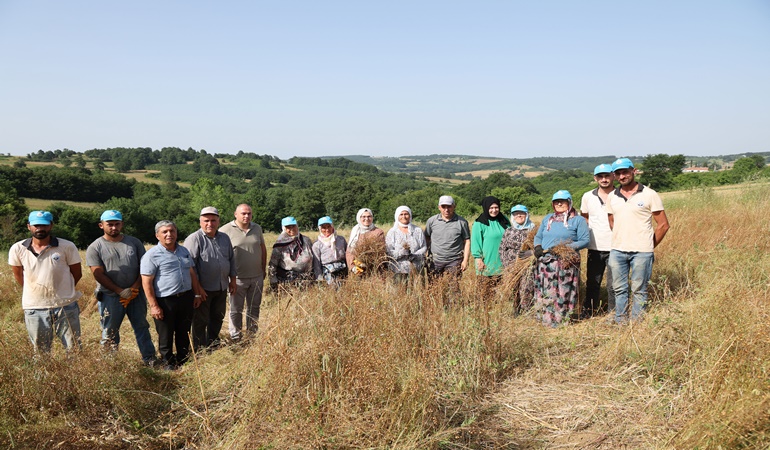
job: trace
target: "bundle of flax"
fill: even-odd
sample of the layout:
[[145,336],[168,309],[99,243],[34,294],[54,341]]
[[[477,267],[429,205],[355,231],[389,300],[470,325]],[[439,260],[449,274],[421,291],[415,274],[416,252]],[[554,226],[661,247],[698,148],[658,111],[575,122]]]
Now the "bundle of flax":
[[[517,258],[513,265],[506,267],[504,271],[501,286],[504,292],[518,292],[522,282],[525,277],[530,277],[534,276],[533,269],[537,259],[533,255],[523,258]],[[528,234],[519,251],[526,251],[534,249],[534,238],[537,232],[537,228],[533,228]]]
[[385,248],[384,242],[378,239],[359,239],[355,249],[355,256],[353,273],[360,275],[370,275],[384,270],[388,259]]
[[562,262],[563,266],[567,267],[576,265],[580,263],[580,258],[579,253],[572,248],[566,243],[562,243],[555,246],[547,251],[552,254],[558,258]]

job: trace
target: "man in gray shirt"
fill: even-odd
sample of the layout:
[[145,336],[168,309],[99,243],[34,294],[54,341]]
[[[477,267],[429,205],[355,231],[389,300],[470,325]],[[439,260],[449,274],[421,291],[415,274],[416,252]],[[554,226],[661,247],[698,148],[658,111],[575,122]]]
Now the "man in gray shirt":
[[463,218],[455,214],[456,203],[450,195],[440,196],[439,203],[440,213],[429,218],[426,223],[425,234],[427,245],[433,257],[433,266],[429,272],[430,277],[434,279],[445,274],[449,277],[450,289],[454,295],[459,295],[459,279],[468,266],[470,255],[470,231],[467,221]]
[[234,220],[222,226],[219,231],[229,236],[233,247],[237,276],[237,291],[230,295],[230,301],[229,330],[231,338],[235,341],[242,339],[243,314],[245,305],[246,323],[246,329],[249,334],[257,333],[264,280],[266,276],[267,264],[267,250],[260,225],[252,221],[252,208],[246,204],[241,204],[236,208]]
[[96,295],[101,321],[102,333],[101,344],[113,350],[117,350],[120,340],[120,326],[127,315],[133,329],[142,360],[147,364],[155,363],[155,350],[150,333],[147,318],[147,301],[141,285],[140,268],[140,261],[145,252],[143,244],[136,238],[122,234],[123,222],[122,214],[115,210],[106,210],[100,218],[99,226],[105,234],[93,242],[86,250],[86,261],[97,283]]
[[200,219],[201,228],[186,239],[184,245],[189,251],[195,265],[195,269],[201,286],[205,292],[200,306],[194,310],[192,329],[193,346],[196,351],[202,347],[215,347],[219,345],[219,336],[227,306],[227,293],[233,294],[236,290],[236,271],[235,258],[230,239],[227,235],[218,231],[220,222],[218,209],[211,207],[206,207],[201,210]]

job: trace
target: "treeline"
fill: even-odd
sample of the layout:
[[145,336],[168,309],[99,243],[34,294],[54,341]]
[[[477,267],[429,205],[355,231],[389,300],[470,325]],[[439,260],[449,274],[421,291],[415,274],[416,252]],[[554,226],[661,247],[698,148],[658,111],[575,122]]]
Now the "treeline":
[[[154,224],[161,219],[174,220],[179,227],[181,239],[198,229],[198,212],[202,207],[213,205],[221,210],[223,222],[229,221],[237,204],[246,202],[252,206],[255,220],[269,231],[280,231],[280,218],[289,215],[295,216],[303,229],[313,229],[319,216],[330,215],[338,226],[349,227],[355,224],[355,215],[360,207],[369,207],[374,211],[376,222],[386,227],[392,222],[395,209],[403,204],[411,206],[416,221],[423,222],[437,212],[437,200],[440,195],[452,194],[458,202],[458,213],[471,220],[479,214],[481,198],[490,194],[500,197],[504,211],[518,203],[526,204],[536,215],[549,211],[551,194],[564,188],[571,192],[577,208],[583,193],[594,188],[592,173],[578,169],[556,170],[532,179],[511,176],[503,172],[494,173],[485,179],[475,178],[466,184],[440,185],[414,175],[389,173],[370,165],[341,158],[293,158],[285,162],[276,157],[241,152],[235,155],[210,154],[203,150],[117,148],[86,151],[91,160],[111,162],[143,153],[146,168],[155,168],[162,184],[141,183],[117,173],[74,167],[39,166],[35,167],[16,167],[0,166],[0,238],[4,247],[29,233],[25,228],[27,209],[21,197],[98,203],[92,208],[81,208],[55,202],[50,208],[56,220],[56,235],[71,239],[82,249],[101,234],[96,225],[100,212],[109,208],[121,210],[126,220],[126,232],[148,242],[154,242]],[[636,162],[637,168],[643,171],[640,181],[660,191],[735,183],[748,179],[770,176],[763,157],[755,155],[737,160],[732,170],[701,174],[680,173],[686,159],[681,155],[657,154]],[[156,163],[154,157],[176,162],[172,164]],[[181,187],[178,182],[190,183],[191,188]]]

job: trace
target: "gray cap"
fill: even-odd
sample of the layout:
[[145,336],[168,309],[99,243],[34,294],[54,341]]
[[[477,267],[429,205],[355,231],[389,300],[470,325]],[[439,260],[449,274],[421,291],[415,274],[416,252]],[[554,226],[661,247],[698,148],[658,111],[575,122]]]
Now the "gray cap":
[[205,207],[202,209],[200,214],[201,216],[206,215],[214,215],[219,216],[219,212],[217,208],[209,206],[210,207]]
[[445,195],[440,197],[439,202],[439,206],[446,205],[454,205],[455,203],[454,198],[448,195]]

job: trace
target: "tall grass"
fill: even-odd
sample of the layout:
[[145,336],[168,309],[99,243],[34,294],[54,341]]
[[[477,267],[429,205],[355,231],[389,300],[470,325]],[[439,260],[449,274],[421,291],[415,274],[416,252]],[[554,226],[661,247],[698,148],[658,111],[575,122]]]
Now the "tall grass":
[[337,291],[321,287],[265,297],[259,335],[249,343],[199,355],[179,372],[167,373],[141,367],[129,326],[124,326],[121,352],[105,355],[98,346],[98,320],[89,297],[83,299],[84,350],[67,357],[58,347],[50,358],[33,359],[23,324],[18,291],[7,267],[2,268],[0,315],[0,444],[19,447],[108,448],[563,448],[764,448],[770,446],[770,328],[768,300],[770,285],[769,192],[746,185],[744,193],[725,196],[710,190],[677,196],[665,204],[673,228],[656,252],[650,309],[643,322],[616,327],[603,316],[553,330],[538,325],[530,316],[513,316],[512,305],[499,299],[482,299],[475,275],[466,271],[461,285],[463,302],[445,309],[440,287],[398,286],[377,277],[348,282]]

